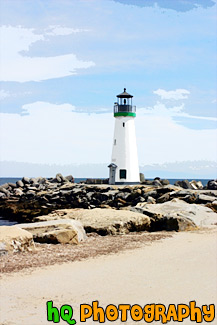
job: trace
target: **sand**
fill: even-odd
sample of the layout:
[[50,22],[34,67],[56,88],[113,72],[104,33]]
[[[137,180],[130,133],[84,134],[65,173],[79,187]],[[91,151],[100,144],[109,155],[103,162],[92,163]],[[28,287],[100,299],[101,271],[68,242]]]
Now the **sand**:
[[[24,325],[55,324],[46,320],[46,304],[47,300],[53,300],[54,306],[59,307],[64,304],[72,305],[77,324],[81,324],[79,320],[80,304],[90,304],[95,300],[99,301],[100,306],[124,304],[138,304],[142,306],[151,303],[161,303],[167,305],[171,303],[177,304],[182,303],[188,304],[189,301],[196,300],[198,306],[217,303],[217,228],[204,230],[176,233],[173,236],[152,242],[143,243],[141,247],[125,251],[112,255],[100,256],[80,261],[69,262],[64,264],[37,268],[33,270],[27,269],[15,273],[3,274],[1,281],[1,325]],[[91,319],[85,324],[100,324]],[[130,318],[125,324],[136,324]],[[188,318],[183,324],[192,324]],[[123,324],[118,320],[114,324]],[[58,324],[67,324],[64,320]]]

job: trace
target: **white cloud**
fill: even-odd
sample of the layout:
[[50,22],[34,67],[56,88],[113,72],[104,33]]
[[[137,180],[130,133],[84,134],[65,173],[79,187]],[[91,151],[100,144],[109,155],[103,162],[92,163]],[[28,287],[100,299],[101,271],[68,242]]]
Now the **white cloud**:
[[142,114],[155,116],[164,117],[182,117],[194,119],[208,120],[211,121],[217,121],[217,117],[199,116],[191,115],[183,111],[185,107],[184,103],[183,102],[180,106],[168,107],[164,104],[159,102],[157,102],[157,104],[152,107],[144,108],[140,108],[139,110]]
[[46,35],[61,36],[69,35],[74,33],[85,32],[90,31],[86,29],[75,29],[66,27],[58,26],[60,25],[55,25],[53,26],[49,26],[48,31],[47,33],[46,31]]
[[[79,113],[75,111],[75,107],[69,104],[56,105],[44,102],[37,102],[23,106],[24,115],[12,114],[1,114],[1,125],[0,130],[1,140],[1,159],[11,161],[20,161],[40,163],[55,163],[59,164],[76,163],[109,163],[111,158],[111,154],[114,124],[114,120],[112,112],[103,114],[97,114]],[[135,122],[136,126],[139,160],[140,164],[161,163],[188,160],[217,160],[216,153],[213,147],[214,139],[217,137],[216,130],[194,130],[178,124],[174,121],[170,111],[165,114],[165,107],[159,105],[157,110],[147,113],[147,109],[138,110]],[[8,129],[13,130],[13,132],[8,132]]]
[[2,100],[8,97],[10,97],[10,93],[9,92],[2,89],[0,91],[0,100]]
[[[1,113],[0,118],[1,124],[0,128],[1,140],[1,160],[11,160],[31,162],[58,163],[75,163],[104,162],[110,160],[111,140],[113,136],[113,127],[112,114],[92,114],[75,112],[75,107],[69,104],[57,105],[45,102],[37,102],[23,106],[23,115]],[[14,132],[8,132],[9,127]]]
[[[32,44],[40,40],[43,41],[45,39],[43,34],[36,34],[35,29],[29,29],[19,26],[15,27],[9,26],[1,26],[1,81],[15,81],[19,82],[38,81],[67,76],[74,74],[76,74],[77,69],[88,68],[95,65],[93,61],[82,61],[77,58],[75,54],[71,54],[48,57],[30,57],[20,53],[23,51],[27,52]],[[65,29],[62,30],[58,27],[55,35],[62,35],[69,31]]]
[[11,97],[15,98],[16,97],[21,97],[28,96],[32,94],[32,92],[28,91],[12,93],[13,92],[6,91],[2,89],[1,91],[0,89],[0,101],[2,101],[6,98]]
[[187,99],[190,93],[188,90],[184,89],[178,89],[170,91],[167,91],[163,89],[158,89],[152,93],[156,94],[162,98],[160,99],[172,100],[176,100]]

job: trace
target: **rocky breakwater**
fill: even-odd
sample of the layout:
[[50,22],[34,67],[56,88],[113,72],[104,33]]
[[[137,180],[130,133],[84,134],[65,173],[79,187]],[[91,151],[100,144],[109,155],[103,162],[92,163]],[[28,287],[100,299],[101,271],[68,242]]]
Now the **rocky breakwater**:
[[[54,178],[47,179],[43,178],[34,178],[30,179],[25,177],[20,181],[15,184],[5,184],[0,187],[0,215],[4,215],[8,219],[26,223],[37,221],[37,217],[41,216],[45,216],[57,210],[80,209],[90,210],[101,209],[129,210],[136,207],[141,209],[141,204],[155,205],[156,204],[163,207],[163,203],[175,200],[179,200],[184,201],[188,204],[193,204],[205,206],[211,211],[217,212],[217,191],[212,189],[197,189],[201,185],[195,182],[196,189],[185,189],[179,186],[170,185],[167,180],[162,180],[157,178],[149,184],[144,184],[133,186],[90,185],[84,184],[74,184],[72,176],[63,177],[60,173]],[[193,220],[187,221],[185,219],[186,226],[181,225],[170,218],[170,222],[167,215],[162,227],[156,227],[159,218],[165,217],[159,212],[137,209],[136,212],[143,213],[151,219],[149,230],[151,231],[163,229],[168,230],[177,230],[195,224]],[[86,225],[87,230],[91,228]]]
[[11,183],[7,183],[0,186],[0,215],[6,217],[7,219],[27,222],[32,220],[32,217],[42,214],[46,214],[58,207],[71,207],[67,200],[67,195],[69,195],[74,187],[74,179],[71,175],[64,177],[60,174],[57,174],[55,178],[51,178],[47,179],[42,177],[32,178],[24,177],[15,184]]

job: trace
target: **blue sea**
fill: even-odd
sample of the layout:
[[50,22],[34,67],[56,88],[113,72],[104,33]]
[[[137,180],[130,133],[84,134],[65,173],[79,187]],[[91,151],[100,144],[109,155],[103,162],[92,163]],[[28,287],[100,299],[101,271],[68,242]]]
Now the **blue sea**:
[[[7,177],[9,178],[0,178],[0,185],[2,185],[6,183],[17,183],[15,182],[19,180],[22,178],[11,178]],[[3,218],[0,215],[0,226],[3,225],[13,225],[17,223],[18,222],[13,222]],[[201,181],[204,186],[207,184],[208,180],[209,179],[194,179],[197,181]],[[78,183],[82,181],[86,180],[86,178],[76,178],[74,179],[75,183]],[[168,179],[170,183],[171,184],[173,185],[177,180],[181,180],[179,179]],[[148,179],[147,177],[147,180],[151,180],[153,179]],[[193,179],[187,179],[190,181]]]
[[[22,178],[8,178],[10,177],[6,178],[0,177],[0,185],[2,185],[6,183],[17,183],[15,182],[19,180]],[[210,179],[197,179],[193,178],[192,179],[188,179],[190,182],[193,179],[197,181],[201,181],[204,187],[206,185],[209,180]],[[76,178],[74,179],[75,183],[78,183],[82,181],[84,181],[88,178]],[[180,178],[178,179],[168,179],[170,183],[170,184],[174,185],[175,182],[182,179],[180,179]],[[145,179],[149,180],[153,180],[154,179],[148,178]],[[92,178],[94,177],[89,177]]]

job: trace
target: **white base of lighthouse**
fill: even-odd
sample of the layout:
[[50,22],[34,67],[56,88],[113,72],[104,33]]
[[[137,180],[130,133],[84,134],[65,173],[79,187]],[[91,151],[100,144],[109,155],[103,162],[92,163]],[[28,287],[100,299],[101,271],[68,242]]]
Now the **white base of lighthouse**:
[[113,143],[112,158],[112,163],[110,169],[109,184],[139,184],[140,182],[138,160],[137,149],[135,129],[135,125],[134,121],[135,117],[131,116],[116,116],[115,119],[115,126]]

